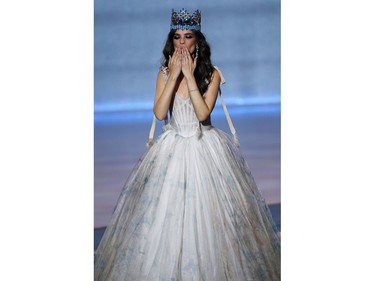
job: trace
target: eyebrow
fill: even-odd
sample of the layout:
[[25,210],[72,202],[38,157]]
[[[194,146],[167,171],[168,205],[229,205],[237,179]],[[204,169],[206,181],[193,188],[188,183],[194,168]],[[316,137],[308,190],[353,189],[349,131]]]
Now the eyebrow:
[[183,36],[186,35],[194,35],[194,33],[192,32],[188,32],[183,34],[177,33],[173,34],[175,35]]

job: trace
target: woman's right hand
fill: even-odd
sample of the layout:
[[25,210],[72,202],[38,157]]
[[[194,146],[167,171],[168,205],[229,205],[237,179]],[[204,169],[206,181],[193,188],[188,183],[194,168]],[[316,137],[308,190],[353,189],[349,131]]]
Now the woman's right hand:
[[175,79],[177,79],[178,78],[180,74],[182,69],[181,63],[181,59],[182,53],[181,55],[181,50],[177,49],[176,48],[172,56],[173,57],[169,56],[169,60],[168,65],[170,78],[171,77]]

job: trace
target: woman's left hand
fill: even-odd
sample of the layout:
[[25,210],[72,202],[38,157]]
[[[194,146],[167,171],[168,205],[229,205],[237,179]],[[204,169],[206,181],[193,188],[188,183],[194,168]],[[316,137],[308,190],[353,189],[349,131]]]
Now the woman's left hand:
[[183,48],[182,50],[181,57],[181,65],[183,74],[187,79],[193,77],[194,77],[194,71],[196,66],[197,58],[192,59],[192,57],[187,48]]

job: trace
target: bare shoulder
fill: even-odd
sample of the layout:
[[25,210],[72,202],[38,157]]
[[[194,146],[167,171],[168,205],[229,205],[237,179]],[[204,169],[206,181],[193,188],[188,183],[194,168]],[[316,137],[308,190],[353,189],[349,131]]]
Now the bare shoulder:
[[162,67],[161,67],[158,72],[156,82],[156,88],[155,97],[160,97],[162,93],[166,83],[167,77],[166,70]]
[[214,68],[212,76],[212,82],[216,83],[220,83],[221,79],[221,77],[219,71],[215,68]]
[[160,70],[159,69],[157,76],[157,81],[162,80],[164,75],[162,71]]
[[212,73],[210,84],[209,83],[208,89],[212,88],[216,89],[220,86],[220,82],[221,80],[219,71],[215,68],[214,69]]
[[165,82],[165,74],[166,76],[165,71],[164,73],[162,69],[161,68],[158,72],[157,77],[157,82],[158,84],[162,82],[163,85]]
[[160,72],[162,72],[162,74],[167,75],[168,75],[169,71],[169,68],[165,66],[161,66],[163,67],[160,67]]
[[209,84],[206,92],[204,95],[206,102],[214,102],[216,99],[220,85],[220,81],[221,81],[219,72],[214,68],[214,69],[211,76],[211,80]]
[[164,82],[161,84],[165,84],[165,83],[168,77],[168,68],[163,66],[163,67],[160,68],[158,72],[157,79],[157,83]]

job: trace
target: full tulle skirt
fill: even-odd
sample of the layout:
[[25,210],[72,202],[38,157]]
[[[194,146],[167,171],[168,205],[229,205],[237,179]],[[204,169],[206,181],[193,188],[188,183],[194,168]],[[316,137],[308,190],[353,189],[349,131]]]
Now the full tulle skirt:
[[267,281],[280,280],[280,239],[269,210],[257,187],[246,163],[239,150],[227,134],[213,127],[209,126],[199,134],[187,137],[179,134],[171,128],[165,131],[144,155],[131,174],[118,200],[116,208],[95,254],[95,280],[106,281],[112,280],[147,281],[187,281],[262,280]]

